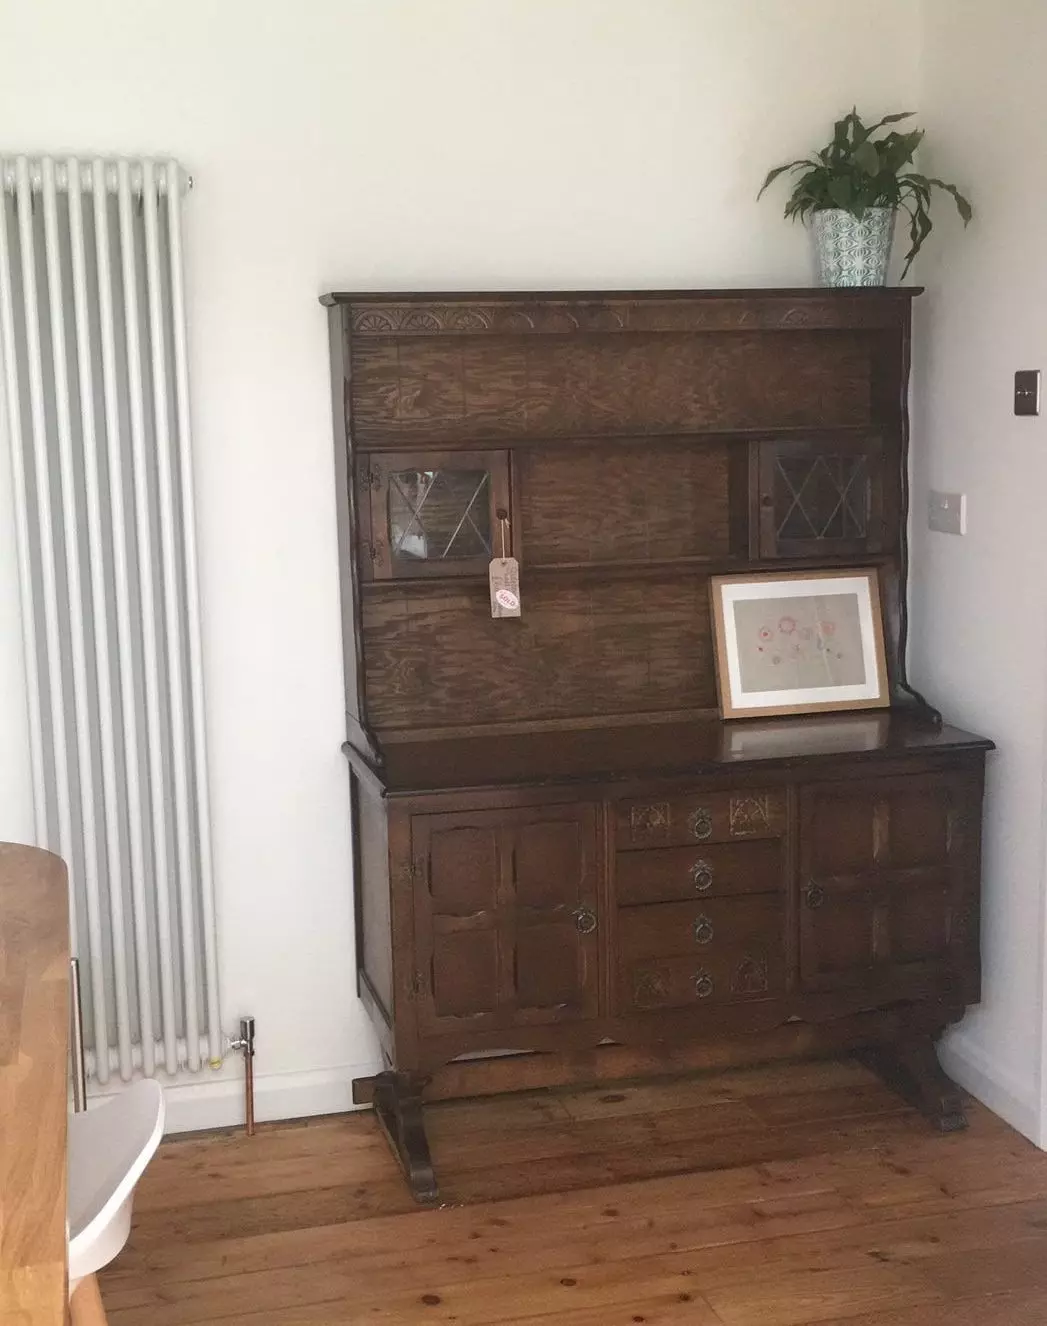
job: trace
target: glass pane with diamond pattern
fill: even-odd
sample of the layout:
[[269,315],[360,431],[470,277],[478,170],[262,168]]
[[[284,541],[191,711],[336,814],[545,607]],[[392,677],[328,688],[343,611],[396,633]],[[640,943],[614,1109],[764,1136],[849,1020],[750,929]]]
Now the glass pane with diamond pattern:
[[864,539],[867,534],[869,498],[868,458],[864,455],[823,453],[815,456],[794,457],[778,456],[775,462],[775,512],[778,539],[827,540]]
[[490,473],[484,470],[447,469],[411,470],[394,471],[389,478],[388,501],[390,551],[394,560],[432,561],[468,559],[491,556]]

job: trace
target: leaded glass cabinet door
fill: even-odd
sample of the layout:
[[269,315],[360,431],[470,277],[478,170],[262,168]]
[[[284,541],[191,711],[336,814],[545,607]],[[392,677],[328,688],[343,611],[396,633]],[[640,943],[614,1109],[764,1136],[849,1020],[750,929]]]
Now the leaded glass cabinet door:
[[884,475],[884,448],[881,438],[868,436],[764,441],[758,444],[759,498],[759,556],[766,558],[827,558],[852,557],[881,552],[885,545]]
[[384,453],[363,458],[364,489],[369,495],[362,536],[365,543],[363,565],[377,579],[441,575],[466,575],[485,571],[491,557],[501,555],[502,530],[497,513],[506,511],[506,555],[512,551],[513,534],[509,498],[508,457],[505,451],[464,452]]

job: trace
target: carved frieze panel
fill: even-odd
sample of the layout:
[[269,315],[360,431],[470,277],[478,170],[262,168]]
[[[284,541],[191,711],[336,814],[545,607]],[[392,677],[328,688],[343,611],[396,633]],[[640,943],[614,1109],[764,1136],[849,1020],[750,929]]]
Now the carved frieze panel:
[[598,332],[664,332],[797,329],[879,328],[894,325],[900,316],[890,301],[843,301],[829,297],[794,302],[777,297],[757,302],[739,299],[665,300],[652,299],[559,303],[552,300],[539,302],[395,302],[353,305],[351,328],[354,335],[369,337],[426,335],[579,334]]

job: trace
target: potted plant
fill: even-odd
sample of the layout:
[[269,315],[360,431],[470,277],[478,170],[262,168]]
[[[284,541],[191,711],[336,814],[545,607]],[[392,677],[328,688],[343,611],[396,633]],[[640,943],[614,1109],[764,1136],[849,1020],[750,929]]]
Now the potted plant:
[[785,208],[785,217],[812,222],[821,284],[832,286],[885,285],[896,214],[900,209],[908,215],[910,244],[901,278],[905,276],[932,227],[929,212],[932,190],[939,189],[951,194],[965,227],[973,215],[970,203],[954,186],[907,169],[925,133],[919,129],[904,133],[891,128],[874,139],[875,132],[910,118],[914,112],[894,113],[867,127],[855,110],[836,122],[831,142],[812,157],[787,163],[770,171],[757,197],[783,172],[800,172]]

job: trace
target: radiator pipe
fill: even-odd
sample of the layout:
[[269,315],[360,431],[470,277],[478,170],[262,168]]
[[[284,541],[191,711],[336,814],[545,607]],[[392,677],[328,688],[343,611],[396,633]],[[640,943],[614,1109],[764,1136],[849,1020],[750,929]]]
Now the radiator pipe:
[[253,1017],[247,1016],[240,1019],[240,1038],[230,1041],[230,1049],[243,1052],[245,1068],[245,1134],[250,1137],[255,1134],[253,1065],[255,1032],[255,1021]]

